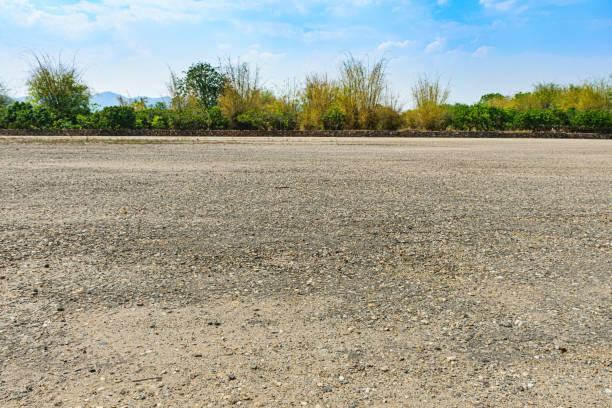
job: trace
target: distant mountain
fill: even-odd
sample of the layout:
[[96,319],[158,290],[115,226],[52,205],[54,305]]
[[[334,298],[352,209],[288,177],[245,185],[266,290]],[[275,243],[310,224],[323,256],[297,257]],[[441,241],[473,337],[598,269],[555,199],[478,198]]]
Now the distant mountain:
[[[130,103],[142,97],[129,98],[119,94],[112,92],[106,91],[108,92],[103,92],[92,95],[90,102],[91,105],[97,105],[102,108],[109,106],[114,106],[119,105],[118,98],[121,97],[125,100],[129,101]],[[159,102],[169,104],[171,99],[169,97],[165,97],[153,98],[145,97],[147,100],[147,105],[152,106]],[[22,102],[26,100],[26,97],[18,97],[12,99]]]
[[[132,98],[129,98],[119,94],[112,92],[107,91],[107,92],[98,93],[93,95],[90,100],[90,104],[94,105],[94,104],[98,105],[102,108],[109,106],[114,106],[119,105],[119,97],[131,103],[141,98],[140,96]],[[167,103],[171,102],[169,97],[152,98],[147,97],[143,97],[147,99],[147,105],[152,106],[159,102]]]

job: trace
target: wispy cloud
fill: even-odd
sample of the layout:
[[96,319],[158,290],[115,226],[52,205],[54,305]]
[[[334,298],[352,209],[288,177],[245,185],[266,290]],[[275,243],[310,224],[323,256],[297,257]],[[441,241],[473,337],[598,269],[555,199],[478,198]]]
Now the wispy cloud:
[[386,41],[379,44],[377,48],[377,51],[385,51],[389,49],[394,47],[401,48],[405,48],[409,46],[413,46],[416,45],[416,41],[410,40],[406,40],[401,42],[399,41]]
[[446,39],[445,38],[437,37],[434,41],[430,43],[426,46],[424,51],[426,54],[443,51],[445,47],[446,43]]
[[484,57],[489,54],[488,53],[494,49],[494,47],[488,46],[481,46],[472,53],[472,57],[477,57],[475,58]]
[[525,11],[530,7],[526,4],[522,4],[517,0],[479,0],[479,3],[488,9],[491,9],[502,12],[514,12],[519,13]]

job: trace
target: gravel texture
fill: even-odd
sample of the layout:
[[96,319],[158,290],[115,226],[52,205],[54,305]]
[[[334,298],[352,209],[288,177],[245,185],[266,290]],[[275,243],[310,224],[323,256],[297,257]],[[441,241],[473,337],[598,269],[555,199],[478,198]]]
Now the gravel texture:
[[196,407],[239,406],[380,407],[603,407],[612,405],[612,142],[592,140],[349,139],[341,140],[200,140],[195,144],[178,144],[28,144],[17,141],[0,145],[0,407]]

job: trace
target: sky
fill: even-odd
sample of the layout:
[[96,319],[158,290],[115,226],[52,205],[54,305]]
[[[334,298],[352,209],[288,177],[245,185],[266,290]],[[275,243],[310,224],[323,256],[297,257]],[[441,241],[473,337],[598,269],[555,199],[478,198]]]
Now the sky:
[[372,62],[385,58],[390,83],[407,108],[411,105],[410,88],[420,76],[439,77],[451,90],[451,102],[474,103],[485,93],[498,92],[508,95],[529,90],[537,82],[578,83],[586,80],[608,78],[612,73],[612,0],[606,0],[438,0],[430,1],[340,0],[334,1],[312,0],[82,0],[76,1],[0,0],[0,80],[7,84],[13,96],[23,96],[33,53],[46,54],[76,63],[93,92],[112,91],[128,96],[164,97],[170,69],[180,73],[197,61],[216,63],[221,59],[232,58],[258,66],[265,85],[274,90],[288,80],[300,82],[307,73],[324,73],[336,77],[340,62],[349,54]]

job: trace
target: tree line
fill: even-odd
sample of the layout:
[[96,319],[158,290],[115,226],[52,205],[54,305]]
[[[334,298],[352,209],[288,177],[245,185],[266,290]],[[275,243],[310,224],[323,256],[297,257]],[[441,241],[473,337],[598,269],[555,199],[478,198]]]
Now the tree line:
[[592,81],[577,85],[564,86],[552,83],[537,84],[531,92],[505,96],[499,93],[485,94],[476,105],[447,104],[450,92],[437,78],[421,77],[411,89],[414,109],[402,110],[398,95],[393,92],[388,81],[386,61],[380,60],[370,63],[348,55],[340,65],[337,76],[332,78],[324,74],[308,74],[301,84],[289,81],[274,92],[262,85],[258,69],[246,63],[227,59],[214,66],[206,62],[197,62],[181,73],[171,72],[168,84],[170,103],[160,103],[150,106],[144,97],[135,101],[119,100],[118,105],[100,109],[90,106],[91,91],[78,68],[47,56],[36,56],[27,83],[29,94],[27,102],[16,102],[7,96],[7,89],[0,82],[0,128],[23,129],[97,129],[110,130],[133,129],[240,129],[263,130],[326,129],[365,129],[396,130],[402,128],[437,130],[506,130],[612,132],[612,84],[610,80]]

